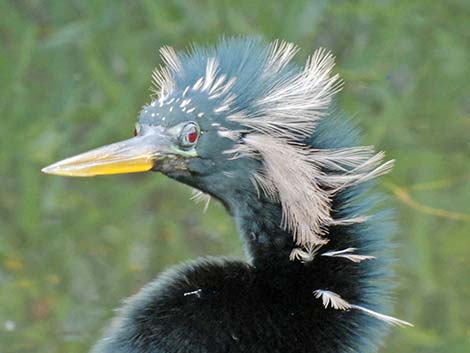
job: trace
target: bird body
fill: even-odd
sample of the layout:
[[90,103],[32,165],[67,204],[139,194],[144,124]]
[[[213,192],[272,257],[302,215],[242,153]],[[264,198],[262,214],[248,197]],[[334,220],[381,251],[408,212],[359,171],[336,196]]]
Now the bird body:
[[357,132],[338,109],[332,108],[332,95],[340,89],[339,77],[329,75],[333,64],[332,56],[321,50],[316,52],[302,69],[289,62],[297,50],[292,44],[277,42],[267,45],[257,39],[229,39],[221,41],[215,48],[193,48],[190,53],[176,54],[170,47],[162,50],[165,66],[154,74],[157,97],[141,111],[134,139],[103,147],[52,165],[43,171],[63,175],[82,176],[151,170],[158,171],[219,200],[233,217],[245,247],[247,261],[222,258],[203,258],[169,269],[128,300],[92,352],[99,353],[242,352],[321,353],[374,351],[386,331],[386,323],[403,325],[408,323],[380,313],[387,309],[390,284],[390,224],[385,214],[371,215],[376,203],[369,190],[373,184],[372,179],[389,171],[393,163],[382,163],[383,154],[373,152],[372,148],[359,146]]

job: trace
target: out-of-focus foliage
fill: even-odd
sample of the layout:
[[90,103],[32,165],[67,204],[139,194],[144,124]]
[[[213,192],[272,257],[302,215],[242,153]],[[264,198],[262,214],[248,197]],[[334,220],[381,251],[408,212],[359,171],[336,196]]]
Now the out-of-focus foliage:
[[470,240],[470,139],[470,2],[466,0],[431,1],[407,0],[265,2],[260,0],[192,1],[173,0],[115,1],[76,1],[4,0],[0,2],[0,181],[0,352],[68,353],[86,351],[121,301],[171,264],[206,254],[240,255],[242,251],[232,222],[220,205],[212,204],[206,214],[189,200],[189,189],[157,174],[132,175],[85,179],[69,179],[42,175],[39,168],[66,156],[131,135],[135,118],[142,104],[149,101],[150,71],[158,64],[157,49],[165,43],[180,49],[193,43],[214,43],[220,35],[261,35],[267,39],[284,38],[302,46],[299,62],[320,45],[329,48],[337,55],[338,71],[347,82],[339,100],[344,109],[355,116],[365,131],[365,141],[387,151],[397,162],[396,170],[380,186],[393,196],[390,203],[397,209],[398,231],[397,267],[399,283],[396,315],[416,324],[414,329],[394,329],[382,352],[467,352],[470,345],[470,277],[468,273]]

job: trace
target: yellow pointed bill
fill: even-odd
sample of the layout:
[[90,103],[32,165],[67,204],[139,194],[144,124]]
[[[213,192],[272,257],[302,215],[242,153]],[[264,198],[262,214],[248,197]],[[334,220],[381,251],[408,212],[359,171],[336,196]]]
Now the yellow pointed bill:
[[87,177],[103,175],[144,172],[151,170],[154,164],[161,154],[161,143],[155,143],[153,136],[145,136],[141,137],[136,137],[92,150],[63,160],[41,169],[43,173],[75,177]]

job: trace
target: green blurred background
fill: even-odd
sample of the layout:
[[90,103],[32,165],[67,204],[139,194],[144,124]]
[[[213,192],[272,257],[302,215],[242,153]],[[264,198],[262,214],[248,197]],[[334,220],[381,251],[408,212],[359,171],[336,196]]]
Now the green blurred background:
[[62,353],[87,351],[113,313],[112,309],[169,265],[205,254],[242,255],[233,223],[219,204],[213,202],[206,214],[189,200],[190,189],[156,174],[128,175],[86,179],[67,179],[40,174],[41,167],[78,152],[131,136],[138,111],[149,99],[150,73],[160,63],[156,50],[165,43],[182,50],[192,43],[214,43],[220,35],[261,35],[267,39],[283,38],[301,45],[300,62],[319,45],[330,49],[337,55],[337,70],[347,83],[339,98],[342,108],[357,118],[365,133],[365,142],[385,151],[398,162],[395,171],[381,181],[380,189],[391,195],[389,204],[397,210],[397,267],[399,283],[395,315],[414,323],[416,328],[394,329],[381,352],[470,352],[470,237],[470,137],[470,4],[469,0],[441,1],[311,1],[269,2],[258,0],[192,1],[83,1],[1,0],[0,5],[0,146],[0,353]]

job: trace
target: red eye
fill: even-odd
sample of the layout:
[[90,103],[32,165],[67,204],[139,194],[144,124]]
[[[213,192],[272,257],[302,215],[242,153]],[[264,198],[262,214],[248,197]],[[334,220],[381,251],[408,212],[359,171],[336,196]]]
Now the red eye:
[[137,129],[134,129],[133,134],[133,135],[135,138],[138,134]]
[[199,136],[199,130],[200,132],[198,125],[195,123],[191,122],[186,125],[185,125],[181,131],[180,138],[180,143],[182,147],[190,147],[194,145],[197,141]]
[[187,134],[188,141],[191,143],[195,143],[197,139],[198,135],[198,133],[195,127],[192,127],[191,131]]

